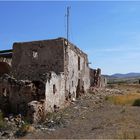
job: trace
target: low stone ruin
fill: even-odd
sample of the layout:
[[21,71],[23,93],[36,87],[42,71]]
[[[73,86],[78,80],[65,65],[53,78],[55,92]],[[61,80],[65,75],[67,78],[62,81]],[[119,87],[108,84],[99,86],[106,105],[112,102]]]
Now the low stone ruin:
[[[44,88],[44,84],[38,81],[32,81],[23,80],[25,81],[15,79],[6,74],[0,77],[0,106],[5,115],[11,113],[17,114],[19,113],[23,115],[26,115],[28,111],[29,112],[32,112],[33,110],[30,106],[34,104],[32,103],[36,103],[36,109],[34,109],[34,111],[35,114],[42,114],[40,113],[39,113],[41,108],[43,108],[42,98],[43,100],[45,97]],[[35,115],[31,114],[31,116],[29,116],[29,113],[28,113],[28,117],[30,118]],[[33,120],[35,119],[34,117]]]

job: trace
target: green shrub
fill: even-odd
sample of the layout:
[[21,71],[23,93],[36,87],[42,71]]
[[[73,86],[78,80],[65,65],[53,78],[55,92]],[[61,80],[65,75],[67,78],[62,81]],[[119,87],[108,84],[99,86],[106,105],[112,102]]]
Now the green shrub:
[[16,130],[15,137],[19,138],[17,137],[22,137],[26,135],[27,133],[35,131],[34,130],[34,128],[28,123],[23,124],[17,131]]
[[0,130],[5,130],[7,126],[5,120],[4,122],[3,114],[4,113],[0,112]]
[[133,104],[133,106],[140,106],[140,99],[136,99]]

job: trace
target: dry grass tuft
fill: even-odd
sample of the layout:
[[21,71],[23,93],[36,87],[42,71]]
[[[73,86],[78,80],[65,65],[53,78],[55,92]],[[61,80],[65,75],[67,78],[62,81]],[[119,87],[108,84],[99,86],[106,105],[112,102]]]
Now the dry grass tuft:
[[129,131],[123,130],[125,131],[120,131],[120,133],[114,138],[117,139],[138,139],[138,137],[135,131],[133,132],[134,131]]
[[116,105],[129,105],[140,106],[140,94],[134,93],[135,94],[122,95],[118,96],[114,96],[106,97],[106,101],[107,100],[111,102]]

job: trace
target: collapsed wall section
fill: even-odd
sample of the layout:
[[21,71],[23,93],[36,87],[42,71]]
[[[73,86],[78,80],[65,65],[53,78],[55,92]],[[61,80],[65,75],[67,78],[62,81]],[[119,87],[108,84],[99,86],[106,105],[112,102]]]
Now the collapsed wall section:
[[39,83],[36,87],[36,83],[34,82],[29,81],[25,81],[21,80],[19,81],[13,78],[12,78],[8,75],[4,75],[0,77],[0,109],[6,113],[4,114],[11,113],[16,113],[14,114],[20,113],[24,115],[26,115],[28,107],[28,103],[34,100],[38,101],[42,99],[45,99],[45,87],[42,82],[37,82]]
[[99,69],[94,69],[90,68],[90,86],[93,87],[100,87],[101,83],[101,69],[97,68]]
[[94,69],[90,68],[90,87],[95,87],[100,88],[101,87],[105,87],[107,83],[107,81],[106,77],[101,75],[101,69],[97,68],[99,69]]

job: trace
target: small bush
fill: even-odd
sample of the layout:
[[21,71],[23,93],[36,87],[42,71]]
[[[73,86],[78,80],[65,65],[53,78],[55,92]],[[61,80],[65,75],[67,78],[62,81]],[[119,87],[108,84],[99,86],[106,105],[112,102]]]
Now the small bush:
[[109,98],[107,95],[105,98],[106,101],[110,99]]
[[133,104],[133,106],[140,106],[140,99],[136,99]]
[[4,122],[3,114],[4,113],[0,112],[0,130],[5,130],[7,127],[5,120]]
[[26,123],[24,124],[23,124],[15,134],[15,137],[19,138],[17,137],[23,137],[24,136],[29,132],[33,132],[34,130],[34,129],[30,124]]

